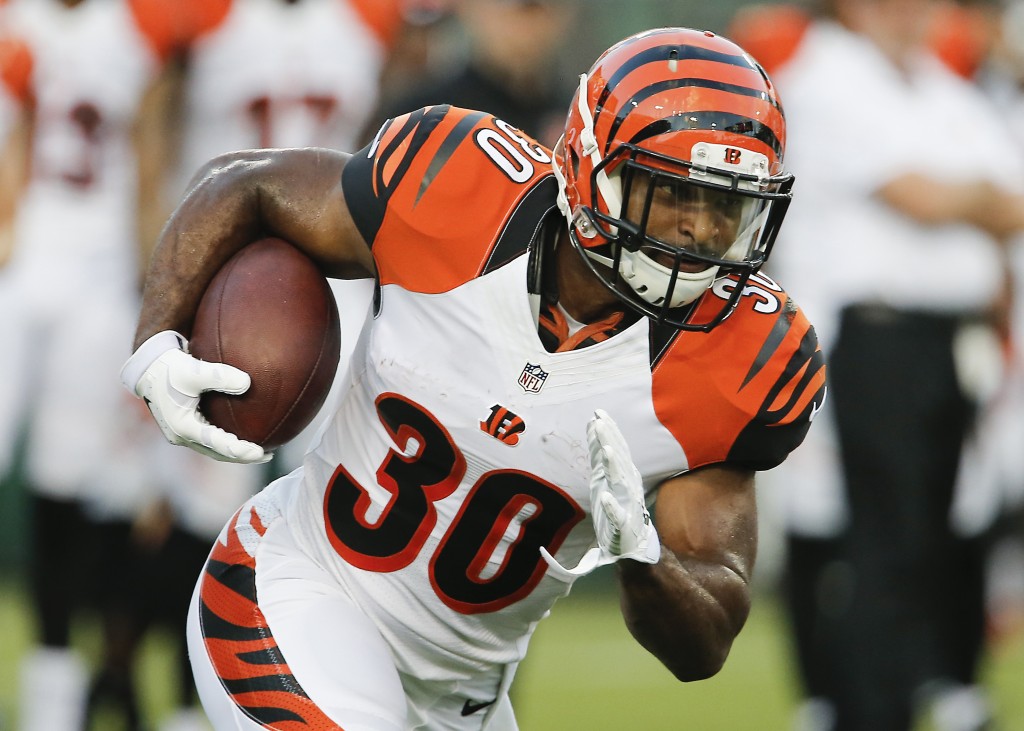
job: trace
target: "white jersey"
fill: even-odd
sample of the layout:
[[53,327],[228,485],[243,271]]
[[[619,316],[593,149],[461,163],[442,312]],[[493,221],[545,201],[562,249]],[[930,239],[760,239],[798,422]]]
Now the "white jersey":
[[[651,502],[664,480],[702,466],[721,463],[752,471],[776,466],[802,439],[824,396],[824,364],[812,327],[780,287],[767,277],[751,277],[732,316],[708,334],[654,326],[644,318],[588,347],[549,353],[537,331],[543,230],[560,225],[549,151],[491,115],[439,105],[390,120],[371,145],[349,159],[341,180],[348,209],[373,253],[377,272],[377,308],[367,315],[332,412],[300,467],[247,502],[221,533],[201,578],[189,616],[189,649],[204,705],[220,728],[258,728],[285,717],[312,728],[449,729],[516,728],[507,691],[536,624],[569,589],[574,576],[542,560],[541,547],[572,567],[593,543],[586,424],[598,407],[608,411],[623,431]],[[709,297],[727,297],[736,280],[725,278]],[[712,300],[698,302],[697,320],[720,306]]]
[[376,103],[386,46],[365,15],[367,3],[348,0],[301,0],[292,4],[279,0],[235,0],[221,23],[192,44],[186,94],[181,167],[175,193],[185,190],[192,175],[209,159],[219,154],[240,149],[317,146],[348,150],[354,149]]
[[32,57],[31,88],[35,105],[30,179],[19,204],[13,265],[38,273],[37,283],[47,282],[47,297],[62,287],[95,287],[97,282],[113,287],[135,286],[137,266],[135,239],[137,167],[132,142],[132,129],[143,95],[157,73],[159,59],[138,25],[128,2],[119,0],[87,1],[71,9],[54,0],[11,0],[7,14],[9,27],[28,44]]

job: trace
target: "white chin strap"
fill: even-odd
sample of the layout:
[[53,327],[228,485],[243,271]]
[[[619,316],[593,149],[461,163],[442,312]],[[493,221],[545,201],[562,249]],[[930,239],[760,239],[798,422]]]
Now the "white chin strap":
[[[673,280],[672,271],[639,251],[631,252],[623,248],[620,257],[619,272],[623,279],[640,298],[655,306],[665,306],[667,291]],[[691,303],[703,294],[713,283],[720,267],[714,266],[699,272],[678,272],[675,276],[675,286],[667,307],[674,308]],[[587,249],[587,254],[591,259],[611,268],[614,261]]]
[[[672,281],[672,271],[640,252],[623,251],[620,258],[620,272],[627,283],[641,298],[655,306],[665,306],[665,296]],[[671,309],[692,303],[713,284],[720,267],[714,266],[699,272],[678,272],[675,276],[675,285],[667,305]]]

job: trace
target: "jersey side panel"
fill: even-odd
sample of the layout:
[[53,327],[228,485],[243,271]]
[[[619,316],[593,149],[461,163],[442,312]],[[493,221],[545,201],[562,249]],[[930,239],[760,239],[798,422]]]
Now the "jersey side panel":
[[[413,292],[436,293],[447,291],[482,274],[501,235],[527,193],[549,175],[549,152],[487,113],[434,105],[387,122],[371,146],[353,157],[343,174],[343,186],[350,211],[374,253],[381,285],[395,284]],[[517,180],[508,171],[510,167],[516,171]],[[529,147],[533,157],[521,151]]]

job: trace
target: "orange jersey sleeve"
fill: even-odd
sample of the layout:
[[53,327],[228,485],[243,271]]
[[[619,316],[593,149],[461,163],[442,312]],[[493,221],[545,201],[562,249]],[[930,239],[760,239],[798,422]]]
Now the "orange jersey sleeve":
[[387,122],[369,147],[355,154],[345,167],[342,184],[348,207],[367,243],[372,247],[381,285],[397,284],[413,292],[432,293],[448,291],[523,252],[544,212],[554,206],[554,191],[551,186],[550,151],[489,114],[441,105],[428,107]]
[[231,7],[232,0],[176,0],[172,3],[165,0],[128,0],[138,27],[161,59],[165,60],[175,53],[184,49],[199,36],[213,29],[223,22]]
[[[670,430],[685,450],[691,469],[715,463],[725,463],[749,469],[764,470],[777,466],[800,444],[825,397],[826,378],[824,357],[811,324],[784,291],[764,275],[755,275],[747,284],[737,309],[726,321],[708,333],[681,332],[661,348],[661,356],[653,367],[653,402],[660,421]],[[715,287],[735,285],[733,280],[724,280]]]
[[26,44],[18,38],[12,36],[0,37],[0,80],[11,96],[22,102],[30,101],[32,94],[31,90],[33,61],[31,52]]
[[403,14],[400,0],[344,0],[350,4],[385,46],[389,47],[394,43],[403,22]]

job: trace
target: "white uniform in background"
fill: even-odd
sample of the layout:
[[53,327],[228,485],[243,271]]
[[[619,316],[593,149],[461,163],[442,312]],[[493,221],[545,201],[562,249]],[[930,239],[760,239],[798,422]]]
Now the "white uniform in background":
[[[158,53],[139,26],[128,1],[88,1],[71,8],[53,0],[11,0],[5,11],[6,29],[26,43],[32,58],[31,92],[35,102],[29,180],[19,200],[13,228],[13,253],[0,275],[0,343],[0,472],[7,472],[27,417],[31,424],[25,455],[25,476],[34,494],[64,503],[78,503],[98,517],[130,516],[145,498],[136,466],[120,459],[125,447],[124,416],[136,407],[124,398],[114,376],[130,342],[137,310],[136,159],[132,145],[132,127],[143,96],[159,69]],[[26,731],[75,731],[82,720],[86,679],[80,660],[66,648],[49,646],[25,658],[20,728]],[[153,437],[150,429],[127,435],[138,441]],[[68,553],[83,547],[68,545]]]
[[[866,42],[823,22],[809,31],[801,50],[775,76],[790,121],[791,139],[787,160],[800,180],[801,194],[794,199],[769,270],[784,280],[812,319],[826,353],[835,341],[840,308],[854,301],[874,301],[895,307],[942,313],[984,308],[1001,286],[1002,268],[998,246],[982,231],[964,224],[921,227],[868,193],[898,173],[909,169],[949,181],[988,179],[1000,185],[1020,187],[1021,182],[1008,175],[1007,129],[984,111],[992,107],[982,94],[932,58],[920,58],[914,68],[914,95],[908,101],[905,82]],[[833,535],[846,521],[831,424],[823,418],[792,458],[762,480],[786,485],[787,518],[796,532],[807,535]],[[886,109],[885,115],[857,115],[849,105],[850,88],[874,98],[857,97],[857,108]],[[822,263],[843,252],[856,252],[843,267],[822,268]],[[923,105],[930,105],[930,125],[917,125]],[[822,89],[829,89],[829,78],[835,91],[831,106],[821,100]],[[970,136],[963,137],[964,114],[970,112]],[[825,155],[830,164],[815,163]]]
[[0,338],[5,345],[0,364],[0,471],[6,470],[26,408],[32,408],[32,435],[27,454],[27,471],[34,488],[54,498],[75,499],[105,479],[119,412],[128,406],[111,376],[128,346],[137,305],[138,262],[136,252],[136,169],[130,131],[143,94],[158,68],[158,59],[137,27],[127,2],[88,2],[69,10],[54,0],[12,0],[7,11],[8,25],[30,46],[33,62],[32,92],[36,102],[30,179],[19,202],[11,261],[0,273],[0,295],[5,301]]
[[212,156],[240,149],[320,146],[346,150],[355,149],[376,105],[380,77],[386,56],[385,44],[363,13],[374,12],[370,3],[345,0],[235,0],[222,22],[192,45],[185,93],[181,164],[172,198],[177,201],[193,174]]

